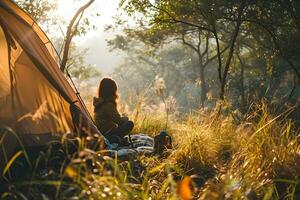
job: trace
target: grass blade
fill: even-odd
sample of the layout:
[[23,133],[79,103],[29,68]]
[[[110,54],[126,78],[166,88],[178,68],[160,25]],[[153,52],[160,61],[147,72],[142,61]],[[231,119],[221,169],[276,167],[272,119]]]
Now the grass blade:
[[6,173],[9,169],[13,163],[22,153],[22,151],[18,151],[8,162],[5,167],[2,174],[3,175],[7,174]]

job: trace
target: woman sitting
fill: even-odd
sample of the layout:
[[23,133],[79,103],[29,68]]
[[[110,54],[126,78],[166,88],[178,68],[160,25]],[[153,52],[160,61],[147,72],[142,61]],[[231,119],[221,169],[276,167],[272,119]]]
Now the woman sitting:
[[130,133],[134,126],[134,124],[131,120],[130,122],[127,117],[121,117],[117,109],[117,101],[118,97],[117,86],[114,80],[109,78],[105,78],[101,80],[98,91],[98,97],[94,97],[94,103],[93,101],[94,109],[94,118],[97,126],[101,133],[112,143],[117,143],[119,144],[124,143],[124,136]]

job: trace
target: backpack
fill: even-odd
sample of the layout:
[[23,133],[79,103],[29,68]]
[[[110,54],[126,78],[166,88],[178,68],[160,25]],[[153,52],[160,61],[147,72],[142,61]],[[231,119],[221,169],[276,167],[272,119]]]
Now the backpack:
[[172,139],[170,135],[165,131],[163,131],[154,137],[154,154],[157,154],[162,155],[165,150],[172,149]]

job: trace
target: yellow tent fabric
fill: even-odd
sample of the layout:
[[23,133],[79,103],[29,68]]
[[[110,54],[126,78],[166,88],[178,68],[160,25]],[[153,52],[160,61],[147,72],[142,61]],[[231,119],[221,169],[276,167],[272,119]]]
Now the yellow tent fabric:
[[[92,134],[100,134],[90,118],[82,103],[59,68],[59,65],[56,59],[54,48],[46,35],[34,21],[31,17],[10,0],[0,1],[0,105],[0,126],[10,127],[15,132],[19,135],[26,146],[41,145],[50,141],[52,137],[61,136],[67,133],[82,130],[87,130]],[[0,132],[0,142],[2,137]]]
[[10,8],[14,13],[16,15],[21,18],[22,18],[22,20],[32,27],[36,33],[42,41],[46,46],[48,50],[51,54],[54,59],[57,60],[57,56],[54,48],[51,43],[51,42],[47,36],[43,31],[37,24],[25,11],[21,9],[13,2],[9,0],[3,0],[6,6],[6,8]]
[[[6,40],[2,39],[0,39],[0,53],[1,57],[0,62],[0,69],[1,73],[0,80],[0,99],[6,96],[10,93],[10,83],[9,72],[8,63],[9,65],[8,56],[8,48]],[[0,38],[5,38],[4,32],[2,28],[0,26]]]

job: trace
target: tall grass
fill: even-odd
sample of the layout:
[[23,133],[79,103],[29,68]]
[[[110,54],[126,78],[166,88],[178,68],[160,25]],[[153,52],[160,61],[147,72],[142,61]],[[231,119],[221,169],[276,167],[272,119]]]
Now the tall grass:
[[[234,115],[223,115],[218,112],[210,112],[202,110],[189,114],[179,119],[171,115],[167,130],[173,136],[174,149],[163,156],[143,156],[133,157],[127,161],[122,161],[115,156],[109,158],[106,151],[94,152],[85,148],[85,140],[77,140],[81,143],[79,149],[69,157],[64,151],[58,159],[57,156],[67,145],[57,148],[48,149],[40,154],[28,171],[28,175],[18,179],[4,179],[6,187],[2,187],[2,199],[20,198],[25,199],[41,199],[45,198],[68,199],[172,199],[187,198],[178,191],[188,191],[179,188],[184,184],[178,184],[183,180],[192,180],[193,187],[188,186],[195,199],[299,199],[300,157],[299,132],[286,113],[276,115],[263,103],[241,118],[244,119],[237,124]],[[165,128],[165,117],[164,113],[150,114],[140,110],[136,119],[134,132],[155,135]],[[16,162],[20,162],[18,153],[12,158]],[[11,162],[9,167],[13,173],[13,166]]]
[[300,156],[299,133],[293,125],[292,121],[286,118],[286,115],[282,114],[276,116],[272,115],[264,103],[253,112],[247,118],[255,119],[255,123],[243,122],[235,132],[235,149],[229,162],[226,166],[224,172],[222,172],[214,179],[206,184],[201,195],[202,199],[212,198],[211,194],[217,199],[224,198],[243,199],[295,199],[299,198]]
[[[174,143],[174,149],[168,159],[158,162],[160,167],[170,164],[179,168],[181,172],[179,178],[185,176],[192,176],[195,185],[200,188],[195,195],[202,199],[224,199],[228,198],[241,199],[295,199],[299,198],[300,156],[299,133],[297,129],[287,115],[295,108],[287,108],[285,112],[276,114],[263,102],[258,105],[253,105],[250,112],[243,116],[239,116],[239,123],[235,123],[237,118],[233,115],[219,115],[219,111],[213,112],[209,112],[202,110],[188,115],[179,121],[172,121],[168,130],[172,135]],[[163,126],[163,116],[158,115],[154,117],[150,115],[146,115],[139,119],[135,129],[137,132],[158,133]]]

